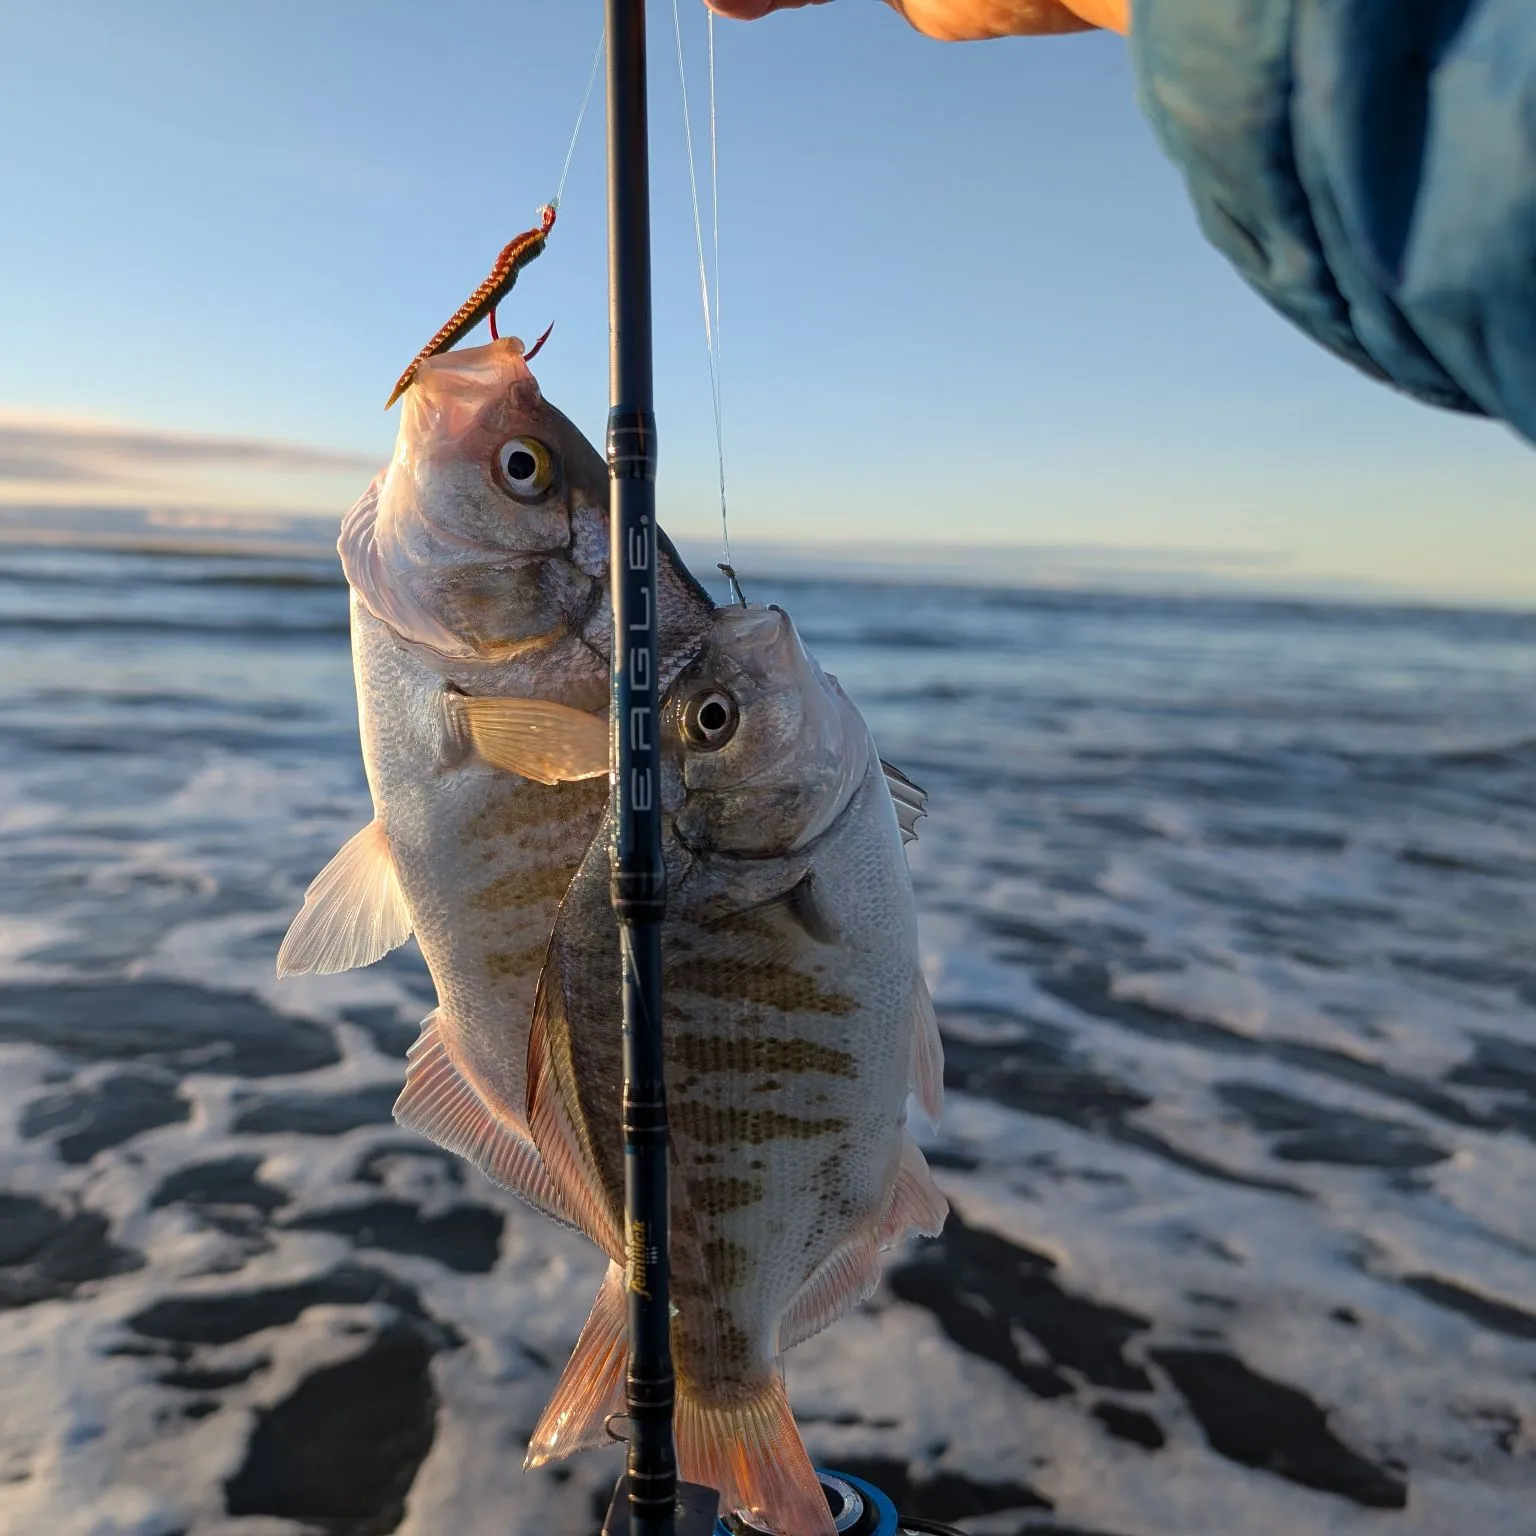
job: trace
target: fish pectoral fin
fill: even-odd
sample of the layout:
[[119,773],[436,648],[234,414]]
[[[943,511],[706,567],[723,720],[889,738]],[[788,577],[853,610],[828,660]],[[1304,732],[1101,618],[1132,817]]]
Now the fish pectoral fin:
[[614,1261],[623,1264],[626,1250],[621,1221],[611,1208],[589,1150],[563,1094],[556,1052],[567,1028],[556,961],[548,956],[537,987],[529,1038],[527,1079],[528,1121],[533,1138],[564,1208],[570,1211],[575,1224]]
[[525,1470],[609,1443],[605,1425],[610,1416],[623,1411],[625,1400],[624,1371],[628,1353],[627,1304],[623,1267],[612,1261],[568,1363],[532,1435],[524,1465]]
[[933,1126],[937,1127],[942,1111],[944,1084],[944,1063],[943,1046],[929,989],[922,971],[918,968],[915,973],[912,1004],[912,1053],[911,1084],[924,1114]]
[[409,1051],[406,1083],[394,1106],[394,1120],[404,1128],[416,1131],[472,1163],[495,1182],[512,1191],[534,1208],[566,1226],[576,1225],[567,1213],[533,1142],[487,1107],[453,1062],[445,1043],[442,1011],[436,1008],[423,1022],[420,1035]]
[[609,771],[609,723],[607,715],[597,715],[551,701],[457,694],[447,695],[449,711],[460,721],[477,755],[493,766],[545,784],[598,777]]
[[309,886],[301,909],[288,930],[277,957],[278,977],[307,973],[330,974],[372,964],[410,938],[413,924],[390,853],[382,824],[377,818],[347,841]]
[[917,821],[927,814],[927,793],[897,768],[882,759],[881,767],[895,807],[903,844],[917,840]]
[[807,873],[783,898],[784,905],[799,926],[814,942],[824,945],[837,944],[843,936],[841,930],[819,897],[812,873]]
[[822,1489],[797,1429],[780,1374],[775,1365],[765,1386],[755,1395],[719,1403],[704,1401],[686,1382],[678,1382],[675,1423],[679,1475],[683,1480],[717,1489],[721,1495],[721,1511],[739,1515],[758,1528],[788,1536],[838,1536]]

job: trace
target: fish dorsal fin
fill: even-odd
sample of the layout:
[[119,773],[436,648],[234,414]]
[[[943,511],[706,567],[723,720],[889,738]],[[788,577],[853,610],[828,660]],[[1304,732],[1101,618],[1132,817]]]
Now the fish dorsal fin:
[[530,1439],[524,1470],[583,1451],[607,1445],[606,1420],[624,1409],[624,1370],[628,1356],[627,1301],[623,1267],[612,1261],[565,1370]]
[[452,632],[412,595],[396,573],[390,572],[379,530],[380,503],[388,471],[381,471],[343,518],[337,546],[346,580],[360,602],[374,616],[402,638],[450,656],[473,656],[473,648]]
[[388,847],[382,823],[376,818],[346,842],[309,886],[304,901],[279,950],[276,967],[279,977],[308,973],[331,974],[371,964],[409,939],[413,924]]
[[409,1051],[406,1083],[394,1107],[394,1120],[471,1162],[496,1183],[508,1188],[536,1209],[568,1227],[573,1225],[532,1141],[499,1118],[482,1101],[452,1060],[444,1035],[450,1032],[439,1008],[424,1019],[420,1035]]
[[882,760],[881,765],[896,811],[904,845],[917,839],[916,821],[927,814],[927,793],[897,768]]
[[494,766],[547,785],[596,777],[609,772],[609,723],[607,715],[597,715],[548,700],[479,696],[451,693],[446,696],[449,713],[480,757]]
[[[576,1225],[615,1262],[625,1262],[625,1246],[621,1221],[610,1206],[581,1127],[565,1097],[561,1063],[569,1060],[565,1046],[569,1034],[558,963],[558,937],[553,938],[540,976],[534,1004],[528,1050],[528,1120],[531,1133],[564,1208],[569,1210]],[[575,1084],[568,1085],[573,1096]]]
[[915,972],[912,1003],[912,1057],[911,1084],[924,1114],[933,1126],[937,1127],[942,1111],[944,1084],[944,1065],[943,1046],[929,988],[919,967]]

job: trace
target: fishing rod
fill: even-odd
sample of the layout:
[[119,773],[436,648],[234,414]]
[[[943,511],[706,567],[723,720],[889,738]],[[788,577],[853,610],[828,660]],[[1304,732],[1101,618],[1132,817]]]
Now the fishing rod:
[[675,1384],[670,1338],[668,1129],[662,1050],[661,927],[667,904],[661,834],[655,494],[656,438],[653,398],[645,0],[606,0],[610,351],[610,408],[606,445],[610,479],[610,562],[613,618],[612,689],[613,824],[611,898],[621,935],[626,1240],[629,1353],[625,1382],[628,1431],[626,1470],[606,1529],[644,1536],[710,1536],[716,1505],[699,1491],[688,1500],[687,1528],[679,1532],[677,1467],[673,1427]]
[[[666,879],[662,851],[655,487],[657,456],[653,385],[645,0],[605,0],[609,235],[610,401],[606,447],[610,481],[610,560],[613,624],[611,710],[613,839],[610,894],[621,938],[626,1255],[629,1349],[625,1386],[628,1425],[626,1465],[605,1521],[604,1536],[750,1536],[752,1527],[717,1517],[718,1492],[679,1481],[673,1430],[675,1381],[671,1352],[668,1131],[662,1024],[662,924],[666,910]],[[898,1536],[950,1532],[950,1527],[900,1518],[887,1496],[857,1477],[823,1470],[819,1474],[839,1536]]]

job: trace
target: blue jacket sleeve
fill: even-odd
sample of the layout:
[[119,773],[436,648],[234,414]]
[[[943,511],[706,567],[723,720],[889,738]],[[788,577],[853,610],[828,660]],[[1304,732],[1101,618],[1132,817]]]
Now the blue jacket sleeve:
[[1379,379],[1440,406],[1504,419],[1536,441],[1536,0],[1134,0],[1131,38],[1141,101],[1167,153],[1185,175],[1205,234],[1264,298],[1316,340]]

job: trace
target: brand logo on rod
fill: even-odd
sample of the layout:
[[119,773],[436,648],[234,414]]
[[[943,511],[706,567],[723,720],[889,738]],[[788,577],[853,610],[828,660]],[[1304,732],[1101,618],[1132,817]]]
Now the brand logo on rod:
[[[630,651],[628,679],[631,691],[627,727],[628,740],[631,752],[649,752],[653,741],[654,709],[651,699],[654,684],[650,649],[642,645]],[[655,533],[648,517],[643,517],[641,528],[629,530],[626,564],[631,572],[647,572],[651,567]],[[630,768],[630,798],[633,809],[638,812],[649,812],[655,804],[653,768],[648,764]],[[627,626],[631,634],[645,636],[652,624],[651,597],[649,586],[644,586],[636,595],[635,611]]]

